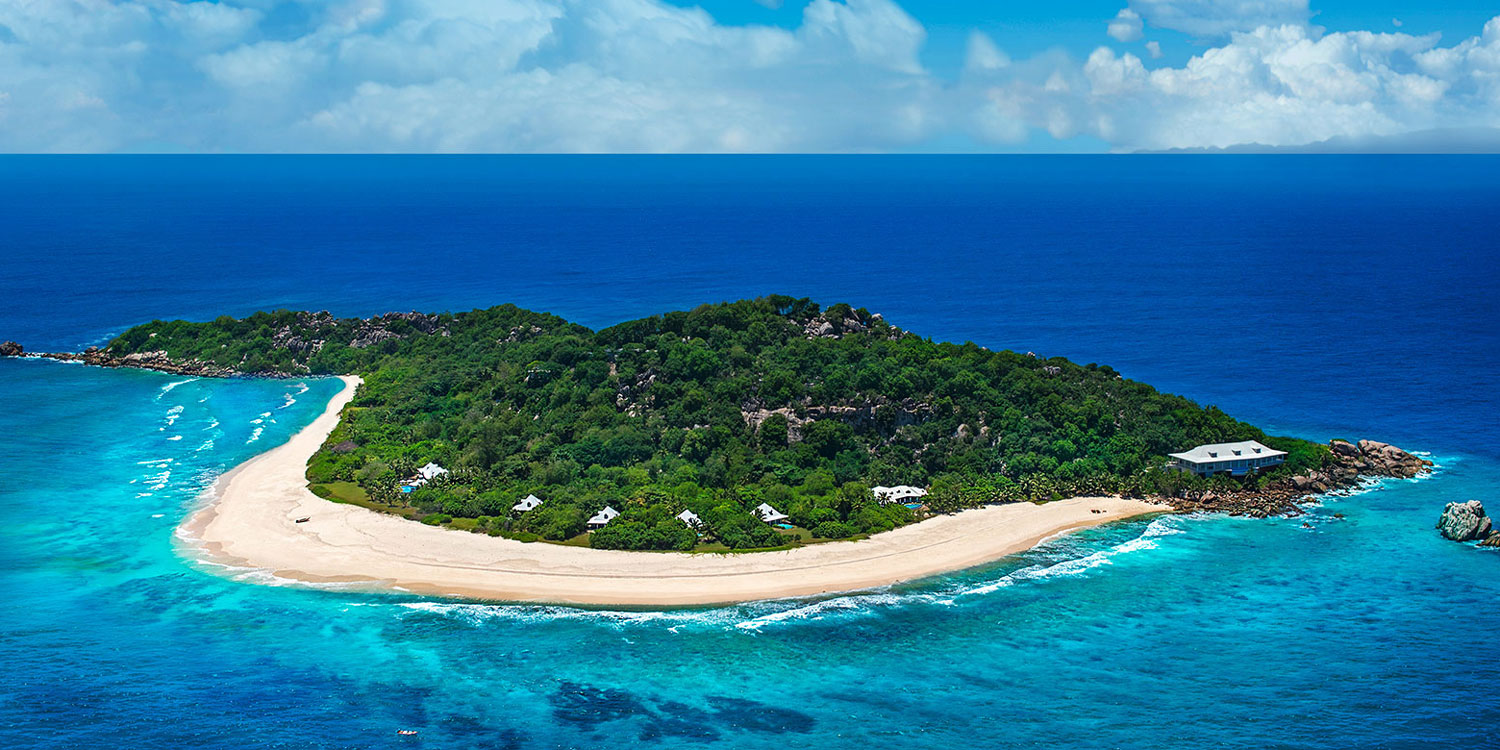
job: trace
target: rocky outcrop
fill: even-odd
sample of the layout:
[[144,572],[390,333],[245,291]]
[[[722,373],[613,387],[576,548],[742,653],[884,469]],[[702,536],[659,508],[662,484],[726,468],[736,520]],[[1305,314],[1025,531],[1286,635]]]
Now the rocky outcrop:
[[181,375],[203,377],[229,377],[242,374],[250,374],[280,377],[280,373],[241,373],[231,368],[195,359],[180,360],[172,358],[164,351],[137,352],[121,356],[91,346],[82,353],[39,353],[28,356],[68,362],[77,362],[88,365],[107,368],[131,368],[152,370]]
[[364,320],[356,321],[357,328],[349,345],[354,348],[363,349],[387,340],[401,339],[412,332],[428,335],[449,336],[450,332],[442,323],[439,315],[414,312],[407,313],[390,313]]
[[800,407],[783,407],[768,409],[756,403],[748,403],[741,406],[741,416],[752,430],[758,430],[761,423],[774,414],[782,415],[788,422],[788,439],[794,443],[802,440],[802,430],[808,424],[821,419],[836,419],[857,429],[874,429],[883,434],[891,434],[902,427],[926,421],[932,414],[932,405],[909,398],[898,402],[875,399],[855,404],[829,405],[815,405],[805,404]]
[[1358,444],[1358,455],[1348,457],[1354,468],[1361,473],[1379,476],[1410,478],[1425,473],[1432,464],[1392,445],[1370,440],[1360,440]]
[[808,339],[829,338],[840,338],[847,334],[864,332],[885,325],[886,337],[892,340],[898,339],[905,335],[906,331],[897,327],[886,325],[882,315],[874,313],[863,319],[857,310],[830,310],[820,315],[816,315],[801,323],[803,336]]
[[21,345],[13,341],[0,342],[0,357],[18,357],[23,356],[24,350]]
[[1184,512],[1220,512],[1232,515],[1262,518],[1270,516],[1300,514],[1302,505],[1312,501],[1319,494],[1356,488],[1365,478],[1411,478],[1430,472],[1433,463],[1388,444],[1362,439],[1357,444],[1335,439],[1329,444],[1330,460],[1320,469],[1284,478],[1266,487],[1226,491],[1189,492],[1186,496],[1164,499],[1178,510]]
[[1482,503],[1476,499],[1460,503],[1456,502],[1447,504],[1436,527],[1444,537],[1456,541],[1488,541],[1494,534],[1491,519],[1487,517]]

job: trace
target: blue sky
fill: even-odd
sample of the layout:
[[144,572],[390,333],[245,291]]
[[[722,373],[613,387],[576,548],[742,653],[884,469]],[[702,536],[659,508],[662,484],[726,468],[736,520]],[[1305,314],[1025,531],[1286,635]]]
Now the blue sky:
[[944,0],[224,0],[0,0],[0,150],[15,152],[391,152],[1057,152],[1216,148],[1252,143],[1289,147],[1332,139],[1356,142],[1445,129],[1500,128],[1500,6],[1472,2],[1253,0],[1086,0],[1071,3]]

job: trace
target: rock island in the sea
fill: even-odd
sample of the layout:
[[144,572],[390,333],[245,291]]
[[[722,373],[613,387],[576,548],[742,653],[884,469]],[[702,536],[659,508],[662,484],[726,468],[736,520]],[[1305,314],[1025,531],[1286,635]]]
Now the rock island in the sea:
[[281,311],[205,322],[157,321],[129,329],[103,349],[51,357],[203,375],[358,375],[363,383],[306,467],[306,481],[319,497],[451,528],[513,539],[621,550],[725,551],[782,548],[875,535],[936,515],[999,504],[1107,496],[1152,499],[1183,509],[1223,510],[1260,516],[1291,511],[1308,494],[1351,485],[1362,475],[1410,476],[1425,471],[1424,462],[1394,447],[1368,441],[1321,444],[1272,435],[1211,408],[1124,378],[1107,366],[928,340],[863,309],[774,296],[657,315],[595,331],[554,316],[507,305],[469,312],[339,319],[329,314]]

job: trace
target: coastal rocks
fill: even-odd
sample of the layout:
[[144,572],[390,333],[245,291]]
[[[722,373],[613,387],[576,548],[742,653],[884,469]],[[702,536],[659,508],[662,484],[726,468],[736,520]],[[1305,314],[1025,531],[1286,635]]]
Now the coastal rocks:
[[24,350],[21,345],[13,341],[0,342],[0,357],[18,357],[23,356]]
[[[241,373],[233,369],[197,359],[181,360],[173,359],[164,351],[135,352],[122,357],[93,346],[80,353],[37,353],[30,356],[65,362],[74,362],[105,368],[129,368],[153,370],[178,375],[221,378],[244,374],[260,374],[256,373]],[[264,373],[271,376],[276,373]]]
[[1360,440],[1358,444],[1358,468],[1365,473],[1383,476],[1409,478],[1420,475],[1432,466],[1432,462],[1414,456],[1407,452],[1389,444],[1368,440]]
[[1487,516],[1481,502],[1476,499],[1461,503],[1448,503],[1445,508],[1436,527],[1445,538],[1456,541],[1470,541],[1479,540],[1488,541],[1494,534],[1491,520]]
[[1337,439],[1329,444],[1331,459],[1320,469],[1281,479],[1264,487],[1247,487],[1230,491],[1203,492],[1164,500],[1182,512],[1219,512],[1231,515],[1259,518],[1302,514],[1300,507],[1320,494],[1358,487],[1363,477],[1411,478],[1430,472],[1433,463],[1386,443],[1364,440],[1354,443]]

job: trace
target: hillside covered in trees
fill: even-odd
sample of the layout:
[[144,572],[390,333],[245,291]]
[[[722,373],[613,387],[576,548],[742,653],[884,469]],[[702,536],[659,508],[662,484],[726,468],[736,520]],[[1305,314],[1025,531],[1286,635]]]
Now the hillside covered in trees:
[[[930,488],[927,511],[943,512],[985,504],[1097,493],[1175,495],[1204,481],[1162,469],[1166,454],[1203,443],[1254,439],[1290,453],[1286,466],[1251,483],[1323,465],[1328,449],[1303,440],[1272,437],[1217,410],[1121,377],[1109,367],[923,339],[859,308],[774,296],[652,316],[598,331],[509,305],[455,314],[392,314],[364,320],[285,310],[201,323],[158,321],[127,330],[105,350],[115,356],[153,352],[253,375],[361,375],[366,382],[307,472],[310,483],[323,496],[498,535],[581,543],[586,519],[608,504],[623,514],[588,540],[595,547],[639,549],[748,549],[874,533],[914,521],[913,509],[875,502],[870,486],[904,484]],[[407,495],[398,485],[429,461],[452,471]],[[787,514],[798,529],[779,531],[751,514],[762,501]],[[673,517],[686,508],[704,520],[701,536]],[[533,511],[513,514],[511,506],[530,493],[546,501]]]

